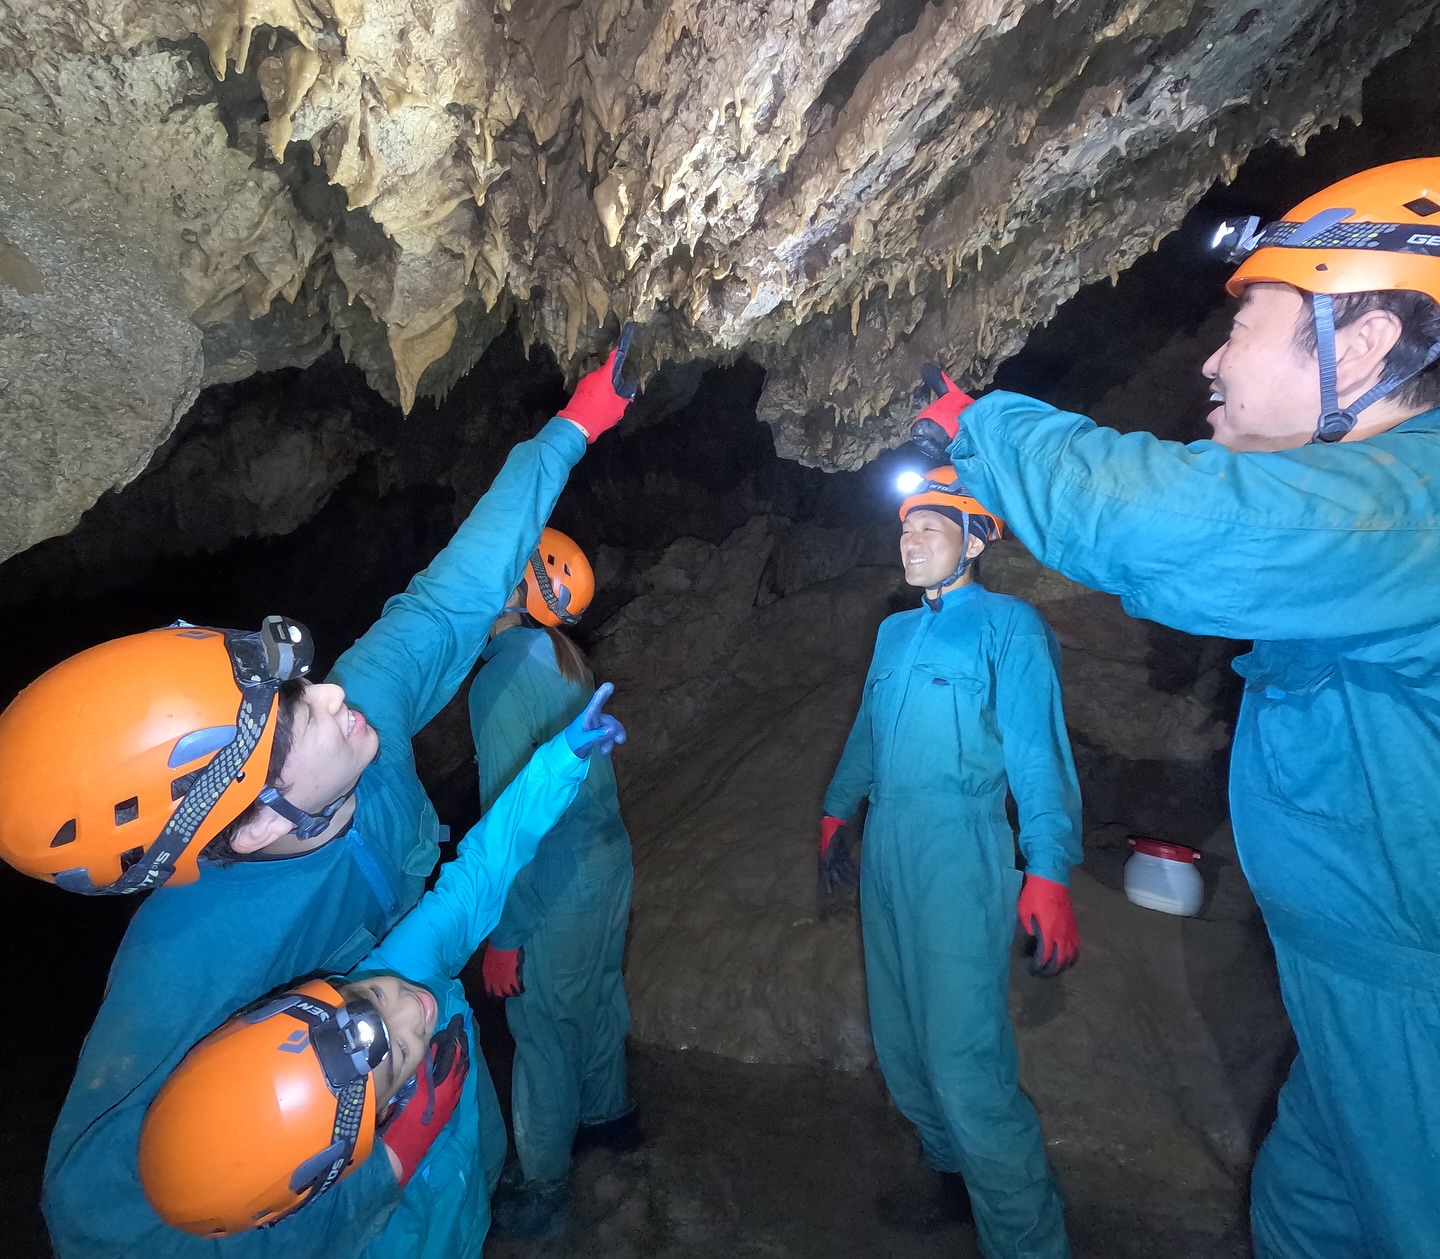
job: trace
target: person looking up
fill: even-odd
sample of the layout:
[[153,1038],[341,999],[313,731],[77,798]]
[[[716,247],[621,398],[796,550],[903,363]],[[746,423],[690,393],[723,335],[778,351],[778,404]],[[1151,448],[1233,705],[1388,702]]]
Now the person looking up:
[[[249,1238],[289,1256],[342,1259],[362,1253],[372,1259],[439,1259],[480,1253],[507,1143],[498,1102],[480,1056],[473,1019],[458,974],[497,920],[514,875],[574,799],[599,751],[602,764],[626,732],[601,709],[613,689],[607,683],[561,732],[541,746],[443,867],[436,886],[347,977],[303,983],[245,1008],[190,1051],[151,1103],[140,1135],[138,1168],[145,1192],[158,1214],[177,1231],[217,1240],[221,1253]],[[346,1221],[343,1235],[296,1229],[342,1190],[352,1173],[378,1159],[387,1163],[402,1192],[398,1206]]]
[[[302,626],[275,617],[257,634],[181,626],[102,643],[56,666],[21,693],[0,716],[0,857],[24,872],[81,892],[159,891],[138,907],[113,962],[106,992],[51,1139],[42,1205],[60,1259],[182,1253],[194,1240],[167,1229],[140,1192],[135,1156],[143,1114],[163,1081],[193,1043],[245,1002],[300,975],[348,971],[416,901],[438,855],[438,820],[416,773],[410,740],[460,688],[511,593],[572,468],[590,442],[618,422],[634,390],[621,379],[624,338],[604,366],[581,380],[569,404],[534,438],[518,446],[451,542],[338,661],[323,684],[308,679],[311,646]],[[385,1159],[374,1159],[305,1218],[305,1226],[326,1235],[326,1215],[371,1220],[380,1204],[399,1202],[399,1187]]]

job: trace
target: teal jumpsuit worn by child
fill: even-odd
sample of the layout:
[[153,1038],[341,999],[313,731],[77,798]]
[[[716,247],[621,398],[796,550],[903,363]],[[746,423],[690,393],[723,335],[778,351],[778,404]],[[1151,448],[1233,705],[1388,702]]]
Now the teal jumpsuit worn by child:
[[882,622],[857,719],[823,802],[825,814],[846,819],[869,797],[861,870],[862,927],[871,1027],[879,1063],[896,1105],[918,1128],[926,1161],[939,1172],[960,1172],[969,1189],[981,1245],[989,1259],[1062,1259],[1069,1254],[1059,1194],[1052,1179],[1035,1110],[1019,1088],[1017,1054],[1006,997],[1022,875],[1015,865],[1015,838],[1006,815],[1007,785],[1018,806],[1019,840],[1030,873],[1064,885],[1081,856],[1079,792],[1061,708],[1058,647],[1047,625],[1031,605],[972,583]]
[[[609,1122],[631,1110],[624,1055],[630,1015],[621,972],[633,874],[630,839],[620,816],[613,768],[608,758],[594,765],[574,804],[544,839],[534,860],[519,873],[490,941],[492,948],[524,949],[523,992],[506,1000],[507,1019],[516,1044],[512,1094],[513,1135],[525,1181],[553,1183],[567,1176],[577,1126]],[[495,799],[525,763],[533,748],[559,731],[583,708],[591,690],[562,676],[549,635],[542,629],[518,627],[502,631],[484,650],[485,663],[470,691],[471,726],[477,752],[482,807]]]

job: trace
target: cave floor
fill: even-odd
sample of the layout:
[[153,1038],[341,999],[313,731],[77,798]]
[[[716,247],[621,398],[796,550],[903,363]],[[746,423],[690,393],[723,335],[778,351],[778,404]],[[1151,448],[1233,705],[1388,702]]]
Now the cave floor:
[[[894,1256],[980,1256],[972,1231],[959,1225],[928,1237],[899,1234],[885,1227],[875,1212],[876,1195],[919,1172],[918,1148],[905,1121],[888,1103],[877,1071],[851,1075],[819,1067],[747,1065],[709,1054],[632,1050],[632,1089],[641,1109],[647,1145],[630,1155],[591,1150],[577,1159],[568,1227],[542,1242],[491,1238],[485,1259],[516,1259],[531,1255],[636,1256]],[[1243,1188],[1224,1195],[1155,1187],[1130,1167],[1069,1166],[1063,1151],[1050,1150],[1066,1197],[1070,1237],[1078,1259],[1241,1259],[1249,1254],[1243,1223]]]

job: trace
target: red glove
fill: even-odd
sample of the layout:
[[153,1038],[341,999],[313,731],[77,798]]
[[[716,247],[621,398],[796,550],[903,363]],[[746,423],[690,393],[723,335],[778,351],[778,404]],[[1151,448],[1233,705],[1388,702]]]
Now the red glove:
[[521,973],[523,962],[523,948],[504,950],[488,946],[482,961],[482,977],[485,990],[490,997],[503,998],[518,995],[524,991]]
[[833,893],[842,886],[855,887],[859,881],[859,873],[850,857],[850,850],[846,820],[827,815],[822,818],[820,826],[819,849],[819,873],[826,890]]
[[938,396],[919,413],[910,428],[910,438],[927,457],[938,463],[945,462],[948,448],[959,433],[959,413],[973,403],[974,399],[959,389],[953,380],[934,364],[928,363],[922,367],[922,378],[926,387]]
[[433,1037],[422,1067],[415,1080],[416,1086],[413,1095],[391,1114],[381,1132],[381,1140],[399,1167],[397,1178],[401,1187],[405,1186],[456,1109],[469,1067],[468,1043],[462,1015],[456,1014],[446,1028]]
[[1054,881],[1027,873],[1018,902],[1018,915],[1023,929],[1036,939],[1036,951],[1031,963],[1031,974],[1050,977],[1069,969],[1078,961],[1079,951],[1078,927],[1067,887]]
[[589,373],[580,380],[570,401],[558,414],[578,425],[586,434],[588,444],[618,423],[637,390],[636,385],[623,379],[622,370],[633,333],[633,325],[626,324],[616,347],[610,354],[603,366]]

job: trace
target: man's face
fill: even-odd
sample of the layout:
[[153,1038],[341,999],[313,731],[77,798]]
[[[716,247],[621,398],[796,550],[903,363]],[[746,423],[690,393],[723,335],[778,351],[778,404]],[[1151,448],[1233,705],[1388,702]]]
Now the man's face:
[[1251,283],[1234,318],[1229,338],[1206,362],[1201,371],[1212,384],[1212,400],[1219,403],[1207,416],[1217,442],[1235,451],[1271,451],[1305,446],[1313,434],[1320,414],[1320,388],[1317,356],[1298,347],[1294,338],[1303,318],[1308,318],[1307,303],[1299,290],[1283,283]]
[[285,798],[304,811],[316,813],[352,789],[379,751],[379,736],[360,713],[346,705],[344,689],[334,683],[307,684],[295,712],[291,747],[279,776]]
[[427,989],[391,975],[379,975],[341,987],[345,997],[361,996],[371,1001],[385,1024],[391,1050],[372,1074],[376,1098],[377,1112],[390,1102],[401,1087],[414,1077],[422,1062],[436,1027],[438,1012],[437,1000]]
[[[960,524],[942,513],[918,507],[907,514],[902,526],[900,553],[906,581],[909,585],[929,589],[937,588],[949,578],[960,565],[964,532]],[[978,539],[972,537],[972,553]]]

